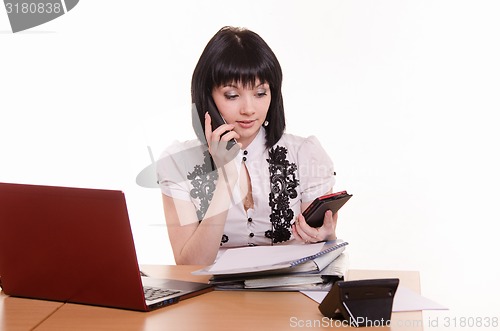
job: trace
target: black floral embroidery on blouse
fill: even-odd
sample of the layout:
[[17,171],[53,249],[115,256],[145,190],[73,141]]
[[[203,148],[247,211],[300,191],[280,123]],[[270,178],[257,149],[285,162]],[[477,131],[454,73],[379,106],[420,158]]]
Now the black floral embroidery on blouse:
[[[195,165],[194,170],[187,175],[187,177],[191,182],[192,188],[190,192],[191,197],[199,199],[200,202],[197,211],[197,216],[200,222],[202,221],[208,209],[210,202],[212,199],[218,177],[218,172],[213,167],[210,154],[207,149],[204,153],[204,163],[201,165]],[[220,245],[227,243],[229,239],[227,235],[223,234]]]
[[291,239],[291,222],[294,217],[294,213],[290,206],[290,200],[298,197],[297,188],[299,181],[296,175],[297,169],[297,165],[288,161],[286,158],[288,151],[285,147],[277,146],[269,151],[269,159],[267,159],[269,166],[271,191],[269,195],[269,205],[271,208],[270,220],[272,224],[272,230],[266,231],[265,236],[273,240],[273,243],[284,242]]
[[219,173],[212,168],[211,157],[207,149],[204,153],[204,163],[201,165],[195,165],[194,170],[187,175],[187,179],[191,180],[192,188],[190,192],[191,197],[200,200],[199,207],[197,211],[197,216],[200,222],[204,217],[208,209],[211,199],[212,199]]

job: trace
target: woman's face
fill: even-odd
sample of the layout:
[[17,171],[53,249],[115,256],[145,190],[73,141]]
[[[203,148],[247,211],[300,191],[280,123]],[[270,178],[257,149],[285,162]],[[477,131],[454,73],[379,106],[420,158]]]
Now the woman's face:
[[258,133],[260,128],[264,122],[271,102],[271,92],[268,84],[257,80],[254,88],[245,86],[240,83],[234,83],[214,88],[212,94],[214,101],[222,116],[228,124],[235,124],[234,130],[240,135],[238,142],[242,144],[245,149],[248,146]]

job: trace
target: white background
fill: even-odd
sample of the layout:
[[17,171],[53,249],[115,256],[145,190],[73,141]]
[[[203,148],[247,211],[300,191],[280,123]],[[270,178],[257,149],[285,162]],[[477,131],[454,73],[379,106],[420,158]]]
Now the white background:
[[[284,93],[288,133],[317,136],[336,164],[338,190],[346,189],[355,196],[342,210],[337,233],[350,243],[350,268],[416,270],[421,272],[422,294],[450,308],[449,312],[427,312],[424,322],[438,318],[442,327],[446,318],[475,317],[498,317],[499,277],[497,235],[500,164],[498,154],[498,122],[500,79],[500,3],[493,1],[257,1],[243,2],[211,1],[81,1],[71,12],[49,23],[21,33],[11,34],[6,12],[0,8],[0,181],[116,189],[126,192],[140,263],[173,264],[173,260],[163,220],[160,190],[137,187],[135,177],[150,161],[147,146],[151,146],[155,158],[175,139],[183,140],[193,138],[190,122],[190,76],[200,54],[210,37],[223,25],[245,26],[257,32],[268,42],[280,60],[284,73]],[[468,329],[457,324],[454,329]]]

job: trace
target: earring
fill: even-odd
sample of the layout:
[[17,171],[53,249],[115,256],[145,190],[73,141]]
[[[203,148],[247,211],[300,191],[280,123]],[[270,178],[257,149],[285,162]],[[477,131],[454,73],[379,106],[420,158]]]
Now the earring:
[[263,124],[264,127],[267,127],[269,124],[270,123],[266,120]]

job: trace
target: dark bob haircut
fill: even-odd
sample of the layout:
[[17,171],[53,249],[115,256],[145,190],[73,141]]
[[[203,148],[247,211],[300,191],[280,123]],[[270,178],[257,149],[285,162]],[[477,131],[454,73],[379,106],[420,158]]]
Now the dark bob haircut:
[[[282,72],[281,67],[274,53],[264,40],[258,34],[246,29],[231,27],[222,27],[212,38],[206,46],[194,70],[191,85],[191,93],[192,101],[196,107],[196,112],[193,112],[193,126],[200,141],[205,142],[204,129],[204,118],[209,105],[215,105],[212,96],[212,89],[236,82],[249,87],[254,87],[257,80],[269,84],[271,95],[271,103],[266,118],[269,123],[265,128],[266,134],[266,147],[272,147],[281,137],[285,129],[285,117],[281,90],[282,82]],[[202,131],[197,130],[201,122]]]

